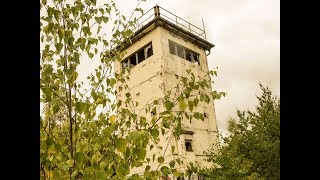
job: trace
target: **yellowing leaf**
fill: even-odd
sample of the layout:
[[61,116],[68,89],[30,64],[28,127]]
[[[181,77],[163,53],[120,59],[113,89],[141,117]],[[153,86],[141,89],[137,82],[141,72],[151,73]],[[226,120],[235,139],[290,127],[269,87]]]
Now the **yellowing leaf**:
[[111,117],[110,115],[110,121],[113,125],[115,123],[116,115],[112,115]]
[[187,107],[187,105],[184,100],[180,100],[179,103],[179,108],[181,111],[185,111],[185,110]]

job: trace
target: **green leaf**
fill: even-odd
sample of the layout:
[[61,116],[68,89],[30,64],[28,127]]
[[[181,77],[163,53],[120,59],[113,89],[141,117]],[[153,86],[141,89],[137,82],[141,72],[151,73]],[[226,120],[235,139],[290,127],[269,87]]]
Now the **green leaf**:
[[197,112],[193,114],[193,117],[198,120],[200,119],[200,114],[201,113]]
[[93,53],[88,53],[89,58],[91,59],[95,56],[94,55]]
[[188,101],[188,107],[190,111],[193,111],[195,104],[194,106],[194,101]]
[[48,7],[47,12],[49,17],[51,17],[54,13],[54,9],[52,7]]
[[147,165],[145,169],[145,172],[149,171],[151,167],[150,165]]
[[62,148],[62,146],[60,144],[56,143],[55,142],[54,147],[56,151],[60,151]]
[[87,104],[88,103],[80,102],[76,102],[76,110],[81,114],[86,110]]
[[115,143],[116,143],[116,147],[118,151],[123,152],[124,152],[125,148],[126,148],[127,144],[128,143],[126,139],[122,138],[118,138],[120,139],[117,139]]
[[195,107],[197,107],[199,102],[199,99],[194,99],[194,103]]
[[84,154],[81,152],[77,152],[75,155],[75,159],[77,163],[80,163],[83,159]]
[[46,140],[47,147],[51,147],[54,143],[53,139],[51,137],[47,137],[49,138]]
[[59,21],[60,15],[61,14],[59,10],[54,10],[54,16],[57,21]]
[[100,163],[100,168],[103,170],[107,164],[104,160],[103,162]]
[[100,25],[102,21],[102,17],[95,17],[96,22]]
[[104,9],[100,8],[99,9],[100,13],[103,14],[104,14]]
[[97,33],[98,35],[100,31],[102,27],[102,26],[99,25],[98,28]]
[[129,142],[138,141],[140,141],[142,137],[143,133],[142,131],[131,131],[133,132],[129,132],[128,139]]
[[107,128],[103,129],[103,134],[107,137],[105,138],[109,138],[112,132],[112,128],[110,127],[105,127]]
[[171,111],[173,107],[173,103],[169,101],[166,101],[165,104],[165,108],[169,111]]
[[56,49],[56,54],[59,54],[62,48],[63,48],[63,44],[62,43],[58,43],[55,45]]
[[164,162],[164,158],[162,157],[160,157],[156,160],[158,160],[158,163],[163,163]]
[[168,118],[172,116],[172,114],[170,113],[166,113],[168,114],[164,114],[163,113],[162,118]]
[[174,171],[174,176],[176,177],[180,177],[180,173],[178,171]]
[[171,168],[173,168],[175,164],[175,160],[172,160],[169,164]]
[[75,39],[74,37],[69,37],[68,40],[68,44],[69,46],[73,45],[73,43]]
[[166,166],[162,166],[160,170],[161,170],[161,171],[165,176],[169,174],[170,174],[170,169]]
[[78,173],[79,172],[75,170],[71,175],[72,178],[74,178]]
[[102,16],[102,21],[103,19],[104,23],[107,23],[109,19],[108,17],[104,16]]
[[46,141],[47,139],[47,134],[45,132],[41,130],[40,133],[40,141]]
[[162,121],[163,127],[168,128],[170,128],[170,126],[168,122],[167,121],[163,121],[163,123]]
[[116,79],[115,78],[111,78],[110,81],[110,86],[113,88],[116,83]]
[[56,167],[53,171],[53,175],[54,179],[62,179],[61,174],[61,173]]
[[85,44],[86,40],[85,38],[79,38],[76,42],[77,47],[79,45]]
[[174,152],[175,148],[176,147],[172,145],[171,148],[172,155]]
[[95,100],[96,100],[98,96],[96,92],[92,91],[91,94],[92,98]]
[[112,9],[111,7],[107,7],[106,10],[109,15]]
[[144,148],[140,148],[136,150],[138,151],[136,153],[137,157],[141,160],[145,160],[144,159],[146,156],[146,150]]
[[179,100],[179,108],[181,111],[185,111],[185,110],[187,107],[187,105],[184,100]]
[[74,161],[70,159],[65,162],[67,163],[69,167],[72,167],[74,163]]
[[134,174],[131,176],[132,180],[139,180],[140,178],[141,177],[137,174]]
[[204,100],[207,104],[211,101],[210,100],[208,95],[204,95]]
[[156,139],[159,137],[159,131],[158,130],[154,128],[154,129],[151,130],[151,134],[155,140]]
[[53,113],[54,114],[55,114],[59,111],[60,107],[60,105],[56,104],[52,107]]

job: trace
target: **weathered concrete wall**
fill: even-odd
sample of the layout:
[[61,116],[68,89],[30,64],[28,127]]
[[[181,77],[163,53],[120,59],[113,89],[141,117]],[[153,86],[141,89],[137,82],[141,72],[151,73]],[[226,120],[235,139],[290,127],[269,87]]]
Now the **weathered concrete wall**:
[[[178,84],[178,80],[175,75],[182,76],[187,76],[186,69],[191,69],[195,76],[196,76],[196,80],[203,77],[206,77],[206,73],[208,72],[207,59],[205,53],[205,51],[192,43],[184,40],[172,33],[161,27],[160,26],[161,39],[163,50],[162,48],[163,54],[162,59],[165,73],[164,82],[166,82],[164,85],[165,90],[171,90]],[[203,151],[208,149],[211,144],[216,143],[217,139],[217,125],[213,100],[211,99],[210,103],[208,104],[204,102],[194,109],[194,112],[204,112],[208,114],[208,116],[204,121],[198,120],[194,120],[190,123],[187,119],[183,123],[184,129],[193,131],[195,133],[192,135],[183,135],[188,137],[184,137],[180,139],[192,139],[193,152],[185,152],[184,142],[180,140],[179,144],[183,144],[179,148],[181,154],[187,158],[185,159],[192,161],[196,161],[203,165],[208,165],[203,159]],[[200,65],[192,63],[188,61],[170,53],[169,50],[169,39],[177,43],[198,53],[199,53],[199,57]]]
[[[134,43],[124,51],[128,52],[125,57],[126,58],[151,41],[152,41],[153,51],[153,55],[131,69],[130,76],[130,80],[128,84],[132,98],[139,102],[137,109],[143,113],[145,105],[150,102],[150,100],[163,97],[165,91],[172,89],[177,85],[178,81],[175,75],[182,76],[187,76],[186,70],[191,68],[197,79],[205,76],[208,71],[207,60],[204,50],[190,42],[188,42],[176,36],[160,26],[159,26]],[[208,149],[211,144],[216,143],[217,139],[217,124],[215,114],[214,104],[212,99],[209,104],[204,103],[199,103],[198,107],[194,109],[194,112],[207,112],[208,116],[204,121],[198,120],[194,120],[191,124],[188,119],[183,121],[183,128],[194,132],[194,135],[182,134],[179,140],[172,138],[165,156],[166,162],[168,163],[173,159],[180,157],[186,162],[197,162],[204,167],[210,165],[204,160],[203,151]],[[169,52],[169,39],[196,52],[200,54],[199,57],[200,65],[194,64]],[[192,139],[192,144],[193,152],[186,152],[185,145],[185,139]],[[168,143],[164,140],[171,135],[161,136],[161,139],[158,143],[158,145],[164,146]],[[163,153],[155,148],[153,150],[148,152],[147,156],[152,159],[152,154],[156,153],[159,155]],[[115,72],[121,70],[121,64],[118,62],[115,63]],[[117,99],[124,99],[126,91],[124,91],[118,94]],[[171,155],[171,145],[176,145],[175,155]],[[143,168],[137,168],[136,172],[143,172]],[[158,164],[154,163],[151,168],[157,168]],[[146,117],[151,117],[151,115],[147,113]]]

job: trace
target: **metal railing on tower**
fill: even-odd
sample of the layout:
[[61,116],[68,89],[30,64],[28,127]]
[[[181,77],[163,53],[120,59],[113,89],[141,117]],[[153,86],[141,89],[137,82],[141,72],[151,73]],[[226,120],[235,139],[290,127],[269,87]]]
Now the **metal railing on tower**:
[[162,18],[170,22],[187,31],[191,33],[204,39],[206,39],[206,34],[203,21],[202,19],[203,29],[200,28],[196,26],[181,18],[167,10],[157,5],[142,14],[143,15],[136,19],[136,27],[134,30],[134,31],[138,31],[140,29],[149,22],[157,18]]

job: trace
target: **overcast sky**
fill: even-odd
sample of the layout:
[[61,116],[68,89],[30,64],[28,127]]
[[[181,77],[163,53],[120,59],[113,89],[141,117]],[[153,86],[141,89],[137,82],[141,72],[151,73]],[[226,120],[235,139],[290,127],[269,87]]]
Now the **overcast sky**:
[[[253,109],[257,103],[256,95],[261,93],[258,83],[269,86],[276,95],[280,96],[280,0],[203,0],[199,1],[189,0],[148,0],[140,6],[146,11],[157,4],[184,19],[199,27],[202,27],[201,17],[204,19],[207,36],[207,40],[216,45],[211,51],[211,53],[208,57],[209,68],[218,67],[218,76],[215,81],[215,90],[227,92],[227,96],[215,102],[218,127],[220,131],[225,131],[227,119],[231,116],[235,117],[236,108],[241,109]],[[115,0],[122,14],[130,14],[135,7],[137,0],[132,2],[120,0]]]
[[[202,27],[201,17],[204,19],[205,27],[208,41],[216,45],[211,51],[211,53],[207,58],[210,69],[218,66],[218,76],[215,80],[214,89],[218,91],[223,91],[227,93],[227,96],[219,100],[215,101],[216,114],[218,125],[220,132],[225,132],[227,121],[230,117],[236,117],[236,108],[243,110],[248,109],[253,109],[257,103],[256,96],[261,93],[258,83],[269,86],[276,95],[280,96],[280,0],[203,0],[199,1],[191,0],[148,0],[140,5],[144,10],[148,10],[157,4],[162,7],[197,26]],[[116,4],[123,15],[129,17],[137,5],[138,1],[130,0],[115,0]],[[87,76],[97,64],[98,61],[90,61],[81,63],[79,67],[83,73],[79,74],[79,79],[85,80]],[[108,23],[110,27],[113,23]],[[105,2],[101,0],[97,2]]]

